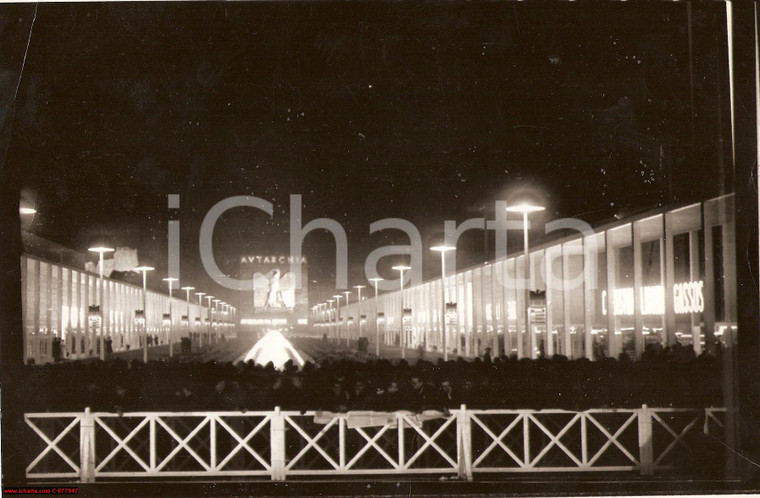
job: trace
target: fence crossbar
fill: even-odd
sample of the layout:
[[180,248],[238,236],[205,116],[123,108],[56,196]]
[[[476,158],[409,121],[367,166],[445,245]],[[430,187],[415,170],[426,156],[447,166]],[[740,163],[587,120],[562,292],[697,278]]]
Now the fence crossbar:
[[120,450],[124,449],[136,462],[142,466],[145,471],[149,471],[149,465],[142,460],[127,444],[134,436],[136,436],[143,427],[148,424],[150,418],[145,418],[123,439],[118,436],[110,427],[101,420],[101,417],[95,416],[95,421],[111,438],[117,442],[117,446],[105,457],[95,469],[96,473],[100,471]]
[[605,427],[594,418],[591,413],[584,413],[584,416],[594,424],[605,436],[607,440],[604,444],[588,462],[587,465],[592,466],[596,461],[606,450],[611,444],[615,444],[635,465],[639,465],[639,461],[619,442],[618,438],[635,419],[636,421],[639,415],[635,412],[630,415],[630,416],[615,433],[613,436],[607,431]]
[[76,416],[66,428],[64,429],[52,440],[40,429],[36,425],[31,422],[31,418],[29,416],[25,415],[26,422],[41,438],[47,445],[44,451],[27,466],[26,471],[28,473],[52,450],[56,452],[72,469],[73,472],[80,472],[80,467],[73,462],[57,445],[68,433],[72,429],[80,422],[80,417]]
[[203,420],[201,420],[193,431],[192,431],[184,438],[176,434],[175,431],[164,422],[161,417],[156,417],[155,419],[179,444],[156,466],[156,470],[159,471],[180,451],[184,448],[205,470],[209,471],[210,467],[187,443],[193,439],[193,437],[209,423],[210,417],[206,416]]
[[[245,448],[265,469],[269,470],[272,466],[264,460],[259,454],[247,444],[270,420],[269,416],[262,419],[257,426],[248,433],[245,438],[241,438],[234,429],[232,429],[220,416],[214,416],[212,421],[217,423],[225,429],[238,443],[234,449],[230,451],[224,459],[213,468],[220,471],[241,449]],[[212,451],[216,451],[215,447]]]
[[694,426],[701,416],[699,414],[688,424],[684,428],[680,433],[676,433],[656,412],[652,412],[652,416],[666,431],[672,435],[674,439],[659,456],[654,462],[654,465],[658,465],[669,452],[679,443],[684,446],[687,450],[691,448],[684,442],[683,438]]
[[549,430],[531,414],[527,415],[528,419],[533,421],[550,439],[550,442],[543,449],[530,463],[530,467],[535,467],[537,462],[539,462],[552,447],[556,445],[569,457],[575,462],[578,467],[582,467],[583,465],[581,461],[561,443],[560,439],[580,418],[581,413],[577,413],[572,418],[556,436]]
[[323,456],[335,469],[339,469],[340,465],[334,461],[334,459],[327,454],[322,447],[316,443],[329,431],[329,429],[342,419],[338,418],[335,418],[328,422],[322,430],[317,435],[312,438],[296,423],[292,420],[290,416],[284,416],[285,420],[309,443],[292,459],[286,467],[286,470],[290,470],[293,466],[309,449],[313,448]]
[[504,444],[503,439],[508,434],[522,421],[524,414],[518,414],[512,422],[497,436],[490,429],[487,425],[483,422],[473,413],[470,418],[476,423],[491,437],[492,441],[486,449],[473,463],[473,467],[477,467],[498,444],[521,468],[525,468],[526,463],[519,459],[509,447]]
[[346,464],[346,468],[349,469],[372,447],[391,464],[396,470],[400,468],[397,462],[392,459],[377,443],[377,440],[392,426],[385,424],[372,438],[360,427],[356,427],[356,432],[362,436],[367,442],[357,454]]
[[404,467],[407,468],[431,445],[452,467],[457,468],[457,463],[450,458],[451,457],[434,442],[443,432],[456,418],[455,416],[449,416],[446,421],[432,436],[428,436],[417,424],[407,418],[407,415],[401,415],[402,418],[409,423],[412,428],[425,439],[425,442],[421,448],[416,451],[414,455],[404,463]]
[[706,412],[706,419],[708,420],[712,419],[720,428],[725,428],[724,423],[715,416],[716,413],[721,413],[725,412],[725,410],[719,409],[707,409]]

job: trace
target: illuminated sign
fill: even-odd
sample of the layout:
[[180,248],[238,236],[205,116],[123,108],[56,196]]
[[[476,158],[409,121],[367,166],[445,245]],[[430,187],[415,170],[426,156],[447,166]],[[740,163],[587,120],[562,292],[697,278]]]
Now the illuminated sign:
[[[306,269],[306,258],[298,256],[291,256],[287,253],[268,253],[239,256],[240,267],[239,274],[240,278],[252,280],[252,292],[243,312],[250,317],[261,314],[275,314],[279,318],[284,313],[294,316],[290,319],[291,323],[301,319],[308,319],[308,275]],[[291,265],[301,265],[301,284],[297,285],[295,272],[291,272]]]
[[294,263],[306,264],[306,257],[299,257],[276,255],[263,256],[259,255],[249,255],[247,256],[242,256],[240,263],[243,264],[267,264],[265,265],[277,264],[281,265]]
[[90,306],[88,316],[88,322],[90,330],[93,331],[95,335],[99,336],[101,333],[101,323],[100,306]]
[[[700,313],[704,311],[703,280],[676,284],[673,286],[674,312],[678,314]],[[640,288],[641,311],[642,315],[663,315],[665,310],[664,303],[664,286],[648,286]],[[632,316],[634,312],[634,288],[621,288],[614,291],[613,295],[615,316]],[[602,289],[602,314],[607,316],[607,291]]]
[[412,331],[412,308],[404,308],[402,315],[402,323],[404,331]]
[[456,303],[450,302],[446,303],[445,312],[445,321],[447,325],[451,326],[455,326],[457,322],[457,307]]
[[286,325],[288,321],[284,318],[243,318],[241,321],[241,325]]
[[673,291],[674,303],[674,309],[676,314],[700,313],[704,311],[703,281],[693,281],[695,282],[682,283],[674,285]]
[[536,324],[546,323],[546,306],[529,306],[528,309],[529,319],[531,323]]

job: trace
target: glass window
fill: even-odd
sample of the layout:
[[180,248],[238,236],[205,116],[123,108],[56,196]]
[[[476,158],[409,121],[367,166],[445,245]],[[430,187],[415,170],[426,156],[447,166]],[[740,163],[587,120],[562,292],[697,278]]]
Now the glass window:
[[563,286],[565,325],[568,329],[564,332],[568,342],[567,353],[571,358],[578,358],[583,357],[585,352],[584,275],[583,240],[578,238],[576,240],[563,244]]
[[586,356],[596,361],[608,355],[607,299],[607,266],[605,233],[598,233],[584,238],[584,256],[585,262],[584,269],[586,276],[586,299],[585,306],[588,337],[586,344]]
[[547,308],[547,320],[551,320],[547,327],[550,332],[550,341],[547,345],[547,354],[551,355],[556,354],[567,355],[565,340],[564,315],[563,276],[563,272],[562,247],[558,245],[546,249],[546,266],[545,273]]
[[492,286],[493,291],[492,300],[494,323],[494,332],[496,335],[498,343],[498,351],[494,351],[495,355],[505,354],[504,333],[504,326],[506,322],[504,314],[505,291],[504,284],[504,261],[499,261],[493,265]]
[[614,319],[614,341],[610,340],[610,355],[616,356],[622,352],[635,359],[636,354],[635,349],[634,316],[633,253],[631,225],[627,224],[607,231],[610,245],[607,249],[611,252],[614,268],[610,281],[615,286],[612,290],[612,307]]
[[531,349],[533,357],[542,357],[546,356],[548,348],[546,334],[547,327],[546,318],[546,287],[543,268],[544,262],[544,250],[533,252],[530,253],[530,273],[531,289],[529,306],[539,311],[534,316],[530,323],[530,328],[532,344]]
[[516,264],[516,259],[510,259],[505,262],[504,288],[505,294],[505,304],[506,326],[505,346],[508,355],[518,355],[519,349],[519,342],[521,335],[521,326],[524,330],[524,319],[518,312],[518,293],[515,286]]
[[704,341],[703,318],[704,306],[704,259],[701,210],[700,205],[694,204],[666,214],[666,230],[669,236],[669,241],[672,245],[668,263],[672,265],[672,281],[667,283],[673,287],[665,290],[670,294],[668,298],[672,300],[672,313],[668,329],[672,328],[669,342],[674,342],[676,346],[684,346],[699,352]]
[[640,304],[641,310],[643,345],[644,349],[651,348],[657,349],[667,341],[664,335],[665,303],[663,267],[664,256],[663,235],[663,219],[662,214],[636,222],[634,228],[637,232],[640,246],[641,272]]

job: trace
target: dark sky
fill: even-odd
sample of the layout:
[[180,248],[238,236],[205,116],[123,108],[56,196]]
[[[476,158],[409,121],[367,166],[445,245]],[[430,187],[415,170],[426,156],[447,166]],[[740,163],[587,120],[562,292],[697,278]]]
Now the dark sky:
[[[275,204],[275,221],[264,224],[266,216],[247,210],[228,214],[219,230],[218,260],[234,262],[241,252],[261,252],[287,238],[288,195],[304,194],[304,221],[323,216],[339,220],[349,233],[350,283],[364,283],[363,260],[372,249],[407,238],[367,234],[372,221],[396,216],[415,222],[427,244],[440,238],[444,219],[463,220],[493,212],[493,202],[528,188],[549,208],[544,220],[574,216],[594,224],[646,208],[718,194],[732,180],[722,167],[727,155],[719,139],[727,134],[724,6],[697,4],[688,23],[686,3],[635,5],[625,3],[526,5],[522,3],[295,3],[188,4],[184,3],[39,5],[20,86],[6,167],[14,168],[39,212],[24,228],[68,246],[83,250],[97,239],[136,248],[165,275],[166,269],[166,194],[182,195],[183,279],[220,296],[222,291],[201,274],[196,240],[203,215],[215,202],[232,195],[256,195]],[[334,271],[331,238],[315,233],[305,242],[311,276],[326,286]],[[459,267],[483,260],[483,234],[473,231],[461,240]],[[425,253],[425,278],[439,271],[435,257]],[[0,7],[6,25],[15,13]],[[692,32],[690,65],[689,24]]]

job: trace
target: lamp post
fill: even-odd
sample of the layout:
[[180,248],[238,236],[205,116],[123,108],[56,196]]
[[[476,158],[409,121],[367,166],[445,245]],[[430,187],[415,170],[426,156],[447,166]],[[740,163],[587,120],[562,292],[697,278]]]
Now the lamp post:
[[349,311],[348,307],[349,303],[349,296],[352,292],[347,290],[344,291],[346,302],[345,301],[346,311],[346,341],[347,347],[350,347],[350,332],[349,315]]
[[[99,295],[100,317],[100,323],[99,327],[100,337],[99,341],[100,347],[100,359],[105,361],[105,346],[103,325],[105,320],[104,293],[103,271],[104,263],[104,254],[109,253],[114,251],[114,249],[109,247],[96,246],[88,249],[91,252],[99,253]],[[20,212],[23,214],[32,214],[36,213],[36,210],[29,208],[20,208]],[[31,212],[25,213],[22,211],[25,209],[31,209]]]
[[[202,347],[202,314],[201,316],[202,308],[202,300],[205,293],[203,292],[196,292],[195,295],[198,296],[199,310],[198,308],[199,330],[198,329],[199,337],[199,346]],[[191,338],[191,344],[192,342],[192,336]]]
[[522,213],[523,223],[524,247],[524,281],[525,287],[524,292],[525,316],[525,329],[530,338],[530,358],[534,357],[536,349],[535,336],[530,330],[530,313],[529,308],[530,290],[529,286],[530,274],[529,241],[528,214],[542,211],[546,208],[540,206],[522,203],[514,206],[510,206],[506,208],[506,212],[518,213]]
[[354,288],[356,288],[358,293],[358,312],[357,310],[358,318],[358,337],[361,338],[362,336],[362,316],[361,307],[362,297],[361,295],[362,289],[366,287],[363,285],[355,285]]
[[377,277],[373,278],[369,279],[374,284],[375,296],[375,308],[374,312],[375,316],[375,353],[378,358],[380,354],[380,340],[378,318],[378,283],[384,279]]
[[206,295],[204,299],[207,299],[207,325],[208,341],[210,344],[211,338],[212,316],[212,310],[211,303],[215,296],[210,295]]
[[188,338],[190,338],[192,329],[190,314],[190,292],[196,288],[192,286],[185,286],[180,289],[187,291],[186,292],[187,317],[188,334]]
[[[214,320],[212,324],[212,337],[213,335],[216,343],[218,341],[219,319],[219,304],[221,301],[221,299],[213,299],[214,305],[213,313],[216,318]],[[213,330],[213,325],[216,325],[216,330]]]
[[335,302],[333,299],[328,299],[327,302],[329,306],[328,313],[328,337],[333,334],[332,333],[332,303]]
[[403,294],[404,284],[404,271],[410,270],[411,267],[402,265],[398,265],[393,267],[392,269],[400,272],[400,291],[401,313],[401,323],[400,321],[401,329],[400,339],[401,353],[401,358],[405,360],[405,333],[403,320],[404,318],[404,298]]
[[147,337],[147,315],[146,304],[147,284],[147,280],[146,276],[148,271],[154,270],[154,268],[149,266],[139,266],[134,270],[142,273],[143,287],[142,299],[144,319],[143,328],[143,362],[147,363],[148,356]]
[[[327,303],[326,302],[324,303],[319,303],[318,308],[319,306],[319,320],[320,328],[322,329],[326,326],[325,319],[326,313],[325,308],[326,310]],[[323,335],[327,333],[323,331],[322,331],[321,331]]]
[[343,296],[337,294],[332,297],[336,299],[336,342],[339,343],[340,341],[340,300]]
[[173,283],[179,280],[173,277],[168,277],[161,280],[168,282],[169,288],[169,322],[170,320],[169,329],[169,356],[173,357],[173,297]]
[[446,284],[445,253],[456,249],[454,246],[440,245],[431,247],[432,251],[440,252],[441,258],[441,319],[442,341],[444,356],[444,361],[448,361],[448,340],[446,326]]

